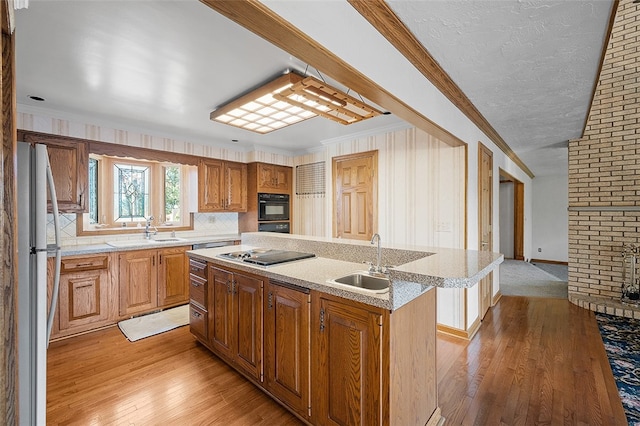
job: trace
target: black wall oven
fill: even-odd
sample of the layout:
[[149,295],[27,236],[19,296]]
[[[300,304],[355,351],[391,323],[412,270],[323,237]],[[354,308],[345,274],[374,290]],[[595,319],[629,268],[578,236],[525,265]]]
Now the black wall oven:
[[288,221],[290,217],[290,213],[289,194],[284,194],[258,193],[258,222],[271,221]]

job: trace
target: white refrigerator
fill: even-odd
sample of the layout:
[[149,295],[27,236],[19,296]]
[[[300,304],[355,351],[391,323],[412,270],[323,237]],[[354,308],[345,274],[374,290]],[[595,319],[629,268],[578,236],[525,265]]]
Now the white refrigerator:
[[[18,287],[18,357],[19,413],[20,425],[46,425],[46,353],[58,296],[60,261],[59,217],[54,185],[46,146],[39,144],[32,145],[18,141],[17,187],[18,217],[18,270],[19,274]],[[48,306],[47,289],[47,258],[49,252],[55,252],[54,284],[50,306]],[[47,188],[49,188],[55,232],[55,243],[47,245]]]

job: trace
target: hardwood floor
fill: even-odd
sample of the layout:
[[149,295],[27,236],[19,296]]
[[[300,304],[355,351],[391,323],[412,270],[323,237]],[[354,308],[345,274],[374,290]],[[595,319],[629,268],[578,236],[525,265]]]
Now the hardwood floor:
[[[443,335],[438,336],[437,357],[440,405],[447,425],[587,424],[624,425],[626,421],[593,313],[574,306],[565,300],[505,296],[490,310],[476,336],[469,343]],[[48,355],[48,372],[47,425],[127,424],[136,425],[260,425],[297,425],[301,422],[196,342],[185,327],[133,343],[128,342],[115,327],[51,344]]]

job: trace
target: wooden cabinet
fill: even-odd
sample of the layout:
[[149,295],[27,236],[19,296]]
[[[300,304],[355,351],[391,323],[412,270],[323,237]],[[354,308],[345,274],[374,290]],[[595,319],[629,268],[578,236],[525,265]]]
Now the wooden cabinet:
[[187,271],[188,266],[185,253],[188,247],[178,247],[156,250],[141,250],[119,253],[120,315],[127,316],[155,309],[183,303],[188,301]]
[[265,385],[266,389],[293,410],[304,418],[308,418],[311,406],[310,395],[310,347],[309,343],[310,327],[310,293],[308,289],[296,288],[291,285],[270,280],[267,287],[265,302],[265,328],[264,332],[265,354]]
[[[48,153],[55,185],[59,211],[66,213],[82,213],[86,211],[88,190],[88,165],[89,155],[87,142],[70,138],[32,132],[20,131],[18,135],[18,140],[31,143],[41,143],[47,145]],[[48,193],[49,211],[52,212]]]
[[[116,317],[111,301],[113,292],[110,269],[110,255],[103,254],[95,256],[74,256],[62,258],[61,268],[59,294],[55,320],[52,329],[52,338],[63,336],[85,331],[107,325],[115,321]],[[48,261],[49,276],[52,277],[53,267],[53,257]],[[52,279],[50,279],[50,291],[52,288]]]
[[193,259],[189,259],[189,285],[190,315],[190,332],[205,342],[208,340],[208,322],[207,295],[208,291],[207,268],[207,263]]
[[291,194],[292,171],[291,167],[270,164],[262,163],[257,163],[257,171],[256,175],[257,179],[257,192],[262,193],[284,193]]
[[198,168],[198,212],[245,212],[247,209],[247,165],[242,163],[230,162],[220,160],[208,159],[201,159]]
[[263,297],[264,279],[235,271],[210,266],[208,279],[209,285],[208,307],[209,321],[209,342],[212,348],[220,355],[228,359],[245,373],[259,382],[263,380],[262,354],[263,348],[263,311],[262,307]]
[[314,301],[314,312],[318,313],[314,321],[314,334],[315,350],[313,360],[313,370],[316,374],[313,387],[314,399],[313,414],[319,424],[336,425],[382,425],[383,398],[381,381],[383,321],[384,315],[380,309],[324,294],[317,294]]

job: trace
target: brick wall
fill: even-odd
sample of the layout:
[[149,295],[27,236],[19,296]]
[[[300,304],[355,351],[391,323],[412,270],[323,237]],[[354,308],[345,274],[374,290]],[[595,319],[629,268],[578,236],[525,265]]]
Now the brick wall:
[[621,304],[622,262],[621,252],[624,243],[640,243],[640,145],[636,142],[640,132],[640,6],[630,0],[621,0],[619,5],[588,120],[583,137],[569,142],[569,299],[574,303],[590,309],[624,316],[640,318],[640,311]]

